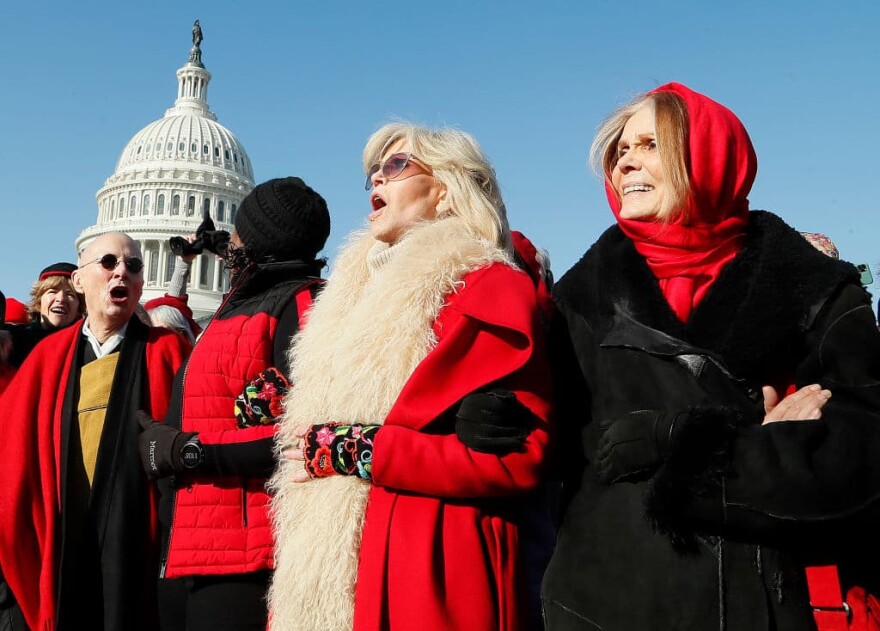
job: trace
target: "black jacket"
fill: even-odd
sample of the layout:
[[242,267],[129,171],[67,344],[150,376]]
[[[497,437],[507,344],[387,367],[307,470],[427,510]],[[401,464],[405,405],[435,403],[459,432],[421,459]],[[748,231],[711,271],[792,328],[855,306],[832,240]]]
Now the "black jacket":
[[[876,517],[880,494],[880,337],[855,267],[823,256],[776,216],[758,211],[751,213],[746,246],[724,270],[685,324],[675,317],[645,261],[616,226],[609,229],[553,289],[560,315],[553,336],[559,376],[561,442],[567,502],[556,552],[544,579],[548,629],[690,630],[723,629],[734,631],[814,629],[802,567],[813,564],[840,563],[843,582],[878,587]],[[610,482],[597,476],[597,446],[605,430],[639,410],[648,418],[676,419],[657,463]],[[783,422],[763,426],[762,384],[783,385],[793,382],[799,387],[818,382],[833,392],[820,421]],[[645,422],[644,439],[654,441],[654,424]]]

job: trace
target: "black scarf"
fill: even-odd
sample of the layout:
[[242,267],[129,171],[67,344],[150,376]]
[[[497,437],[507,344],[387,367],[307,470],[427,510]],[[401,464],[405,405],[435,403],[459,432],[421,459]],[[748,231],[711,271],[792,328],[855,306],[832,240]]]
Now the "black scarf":
[[[139,428],[134,413],[143,407],[147,396],[146,344],[149,329],[135,315],[129,322],[125,337],[118,350],[120,354],[109,398],[91,490],[82,468],[76,410],[79,397],[79,381],[88,342],[81,332],[77,339],[77,353],[69,375],[62,411],[61,460],[61,522],[59,602],[59,629],[103,629],[107,631],[155,628],[157,555],[150,547],[150,496],[148,484],[141,467],[137,443]],[[89,497],[87,506],[75,499]]]

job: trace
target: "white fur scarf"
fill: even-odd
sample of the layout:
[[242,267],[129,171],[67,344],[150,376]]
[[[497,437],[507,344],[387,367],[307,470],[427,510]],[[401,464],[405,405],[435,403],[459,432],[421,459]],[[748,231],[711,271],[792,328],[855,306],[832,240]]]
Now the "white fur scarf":
[[[295,442],[293,431],[302,425],[329,422],[381,424],[415,368],[437,342],[431,328],[448,295],[458,289],[466,273],[496,261],[512,264],[504,251],[472,236],[458,218],[448,218],[414,227],[388,252],[388,261],[371,273],[368,258],[383,246],[364,232],[355,233],[340,255],[335,268],[309,314],[307,325],[290,349],[292,389],[285,402],[286,411],[278,437],[279,450]],[[272,631],[339,631],[352,628],[354,596],[362,526],[370,483],[354,477],[334,476],[298,484],[289,481],[291,473],[303,464],[282,459],[270,483],[274,493],[271,509],[276,543],[276,568],[269,594]]]

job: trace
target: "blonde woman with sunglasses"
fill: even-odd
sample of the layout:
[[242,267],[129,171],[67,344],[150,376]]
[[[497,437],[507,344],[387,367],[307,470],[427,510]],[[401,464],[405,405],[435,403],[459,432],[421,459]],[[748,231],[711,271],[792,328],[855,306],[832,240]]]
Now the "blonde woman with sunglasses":
[[452,129],[433,130],[398,122],[381,128],[369,140],[363,153],[369,204],[368,229],[352,234],[310,316],[308,326],[291,347],[292,388],[280,434],[281,463],[272,481],[277,566],[270,593],[272,630],[466,629],[473,631],[527,628],[528,610],[515,507],[539,482],[548,441],[549,385],[535,279],[516,266],[505,210],[494,171],[471,136]]

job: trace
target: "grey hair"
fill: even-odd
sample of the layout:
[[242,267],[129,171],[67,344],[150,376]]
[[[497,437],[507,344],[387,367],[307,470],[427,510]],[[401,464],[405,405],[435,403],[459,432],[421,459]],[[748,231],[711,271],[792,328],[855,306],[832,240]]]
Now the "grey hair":
[[154,326],[170,329],[182,334],[191,344],[195,344],[195,336],[186,317],[177,308],[167,305],[160,305],[148,310],[148,314],[153,325]]

